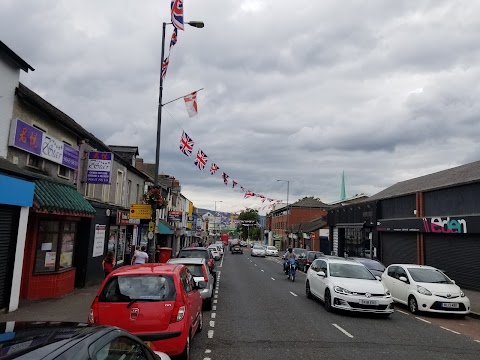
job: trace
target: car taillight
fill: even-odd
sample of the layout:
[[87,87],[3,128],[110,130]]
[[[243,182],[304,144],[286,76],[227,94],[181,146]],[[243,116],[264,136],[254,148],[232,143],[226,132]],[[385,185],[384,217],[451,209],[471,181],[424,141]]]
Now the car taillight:
[[90,324],[94,324],[99,322],[98,303],[98,299],[96,298],[93,303],[91,307],[90,312],[88,318],[88,323]]
[[202,266],[202,271],[204,276],[204,280],[207,284],[208,280],[208,274],[207,270],[205,266]]
[[173,323],[181,321],[184,318],[185,314],[186,307],[184,305],[182,301],[177,298],[175,302],[173,311],[171,316],[170,323]]
[[307,259],[306,262],[306,264],[310,264],[310,260]]
[[213,268],[214,263],[212,259],[209,259],[208,262],[209,267],[212,268]]

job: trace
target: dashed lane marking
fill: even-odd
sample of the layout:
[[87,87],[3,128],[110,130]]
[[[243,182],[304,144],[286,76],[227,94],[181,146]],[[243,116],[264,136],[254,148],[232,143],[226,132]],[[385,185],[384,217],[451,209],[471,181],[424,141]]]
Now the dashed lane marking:
[[218,294],[218,290],[215,290],[215,294]]
[[208,335],[207,335],[209,339],[212,339],[214,335],[214,330],[209,330],[208,333]]
[[216,318],[216,313],[212,312],[214,313],[211,313],[211,318],[214,319]]
[[215,298],[213,301],[214,304],[217,304],[217,300]]
[[202,360],[211,360],[211,358],[207,357],[206,357]]
[[351,338],[354,338],[354,336],[352,335],[344,329],[338,325],[336,324],[332,324],[332,325],[343,333],[347,336]]
[[426,323],[431,324],[431,322],[426,320],[419,317],[414,317],[417,319]]
[[211,350],[210,349],[206,349],[205,352],[207,354],[211,353]]
[[254,266],[257,266],[257,264],[254,264]]
[[474,340],[475,342],[480,343],[480,340]]
[[461,334],[459,332],[446,328],[447,327],[440,326],[441,328],[448,331],[456,334]]
[[218,298],[218,294],[215,294],[214,297],[214,299],[217,299]]
[[223,256],[220,264],[219,267],[222,267],[223,266],[224,256]]
[[272,280],[275,281],[275,278],[271,277]]
[[406,315],[411,315],[409,313],[401,310],[395,309],[395,311],[399,312]]
[[216,311],[217,307],[214,305],[213,307],[212,305],[212,310],[215,311]]
[[261,268],[261,272],[264,272],[263,268],[262,270]]
[[290,291],[290,295],[291,294],[296,297],[298,296],[298,295]]
[[209,324],[209,326],[213,328],[214,326],[215,328],[215,321],[210,321]]

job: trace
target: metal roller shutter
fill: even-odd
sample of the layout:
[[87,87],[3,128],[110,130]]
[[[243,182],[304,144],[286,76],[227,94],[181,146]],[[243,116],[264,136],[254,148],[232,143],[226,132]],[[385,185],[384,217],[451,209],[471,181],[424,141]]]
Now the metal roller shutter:
[[0,309],[6,307],[8,304],[10,293],[14,260],[15,258],[16,240],[18,228],[18,222],[20,214],[20,208],[12,206],[0,205]]
[[458,234],[425,234],[425,257],[426,265],[433,266],[442,270],[450,277],[455,280],[459,286],[475,290],[480,290],[480,269],[479,265],[480,257],[480,235]]
[[380,237],[381,245],[381,261],[387,266],[393,263],[402,263],[413,264],[417,263],[416,233],[381,233]]

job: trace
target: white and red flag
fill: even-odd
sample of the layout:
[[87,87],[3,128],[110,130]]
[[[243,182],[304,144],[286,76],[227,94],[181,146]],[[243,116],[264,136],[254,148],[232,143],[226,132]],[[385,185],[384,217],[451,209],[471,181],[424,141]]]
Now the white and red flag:
[[217,170],[221,169],[214,163],[213,163],[210,168],[210,172],[212,176],[214,174],[218,171]]
[[246,191],[244,195],[244,199],[245,198],[251,197],[256,195],[256,194],[250,191]]
[[206,164],[208,160],[208,156],[201,150],[198,150],[194,163],[202,172],[205,168]]
[[232,180],[233,184],[232,182],[232,188],[235,188],[236,184],[237,186],[238,184],[236,181]]
[[187,111],[190,118],[193,117],[198,114],[198,110],[197,101],[196,96],[197,98],[197,93],[196,91],[184,97],[184,99]]

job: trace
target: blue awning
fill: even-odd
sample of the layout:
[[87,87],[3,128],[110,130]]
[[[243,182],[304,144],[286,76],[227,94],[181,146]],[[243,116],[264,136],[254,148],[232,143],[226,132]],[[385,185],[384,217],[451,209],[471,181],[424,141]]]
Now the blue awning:
[[164,235],[172,235],[174,234],[173,229],[173,227],[163,220],[159,219],[158,226],[158,228],[159,234]]

